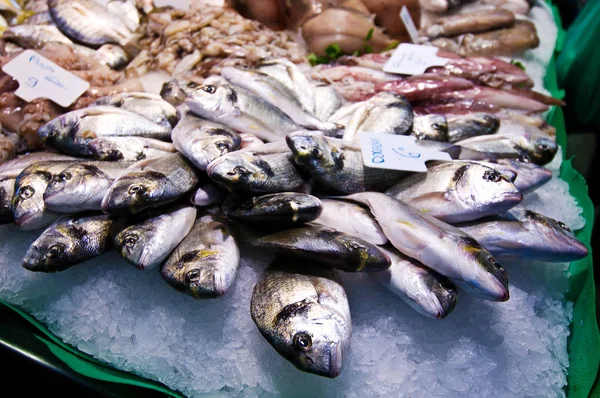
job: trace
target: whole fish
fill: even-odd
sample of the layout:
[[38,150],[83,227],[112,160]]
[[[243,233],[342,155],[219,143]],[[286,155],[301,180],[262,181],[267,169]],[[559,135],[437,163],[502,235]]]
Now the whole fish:
[[507,211],[518,204],[523,200],[523,195],[510,180],[495,169],[473,162],[452,161],[439,164],[429,168],[426,173],[414,173],[386,191],[387,194],[412,206],[418,211],[448,223],[464,222]]
[[359,192],[371,189],[386,189],[399,179],[403,173],[389,170],[370,168],[364,166],[361,152],[350,150],[342,150],[334,141],[315,132],[305,131],[300,131],[287,135],[286,140],[293,154],[295,162],[305,168],[317,182],[327,189],[337,192],[348,193]]
[[89,141],[95,138],[107,136],[129,137],[133,136],[166,140],[170,139],[171,129],[157,124],[138,114],[110,106],[96,106],[69,112],[54,119],[38,129],[38,133],[44,144],[68,154],[90,156],[91,152],[88,146]]
[[447,277],[464,290],[478,297],[493,301],[505,301],[509,299],[508,280],[506,272],[487,250],[478,243],[474,238],[458,229],[434,218],[423,214],[397,199],[379,192],[364,192],[347,196],[346,198],[368,205],[391,244],[404,254],[417,260],[429,268]]
[[173,130],[172,135],[173,143],[179,152],[180,152],[194,164],[199,170],[205,170],[210,162],[230,152],[236,151],[241,146],[241,139],[236,132],[227,127],[220,124],[201,119],[187,113]]
[[406,97],[388,92],[381,92],[364,102],[363,105],[356,110],[347,125],[344,134],[344,143],[348,145],[354,145],[359,142],[359,135],[364,132],[401,135],[408,134],[412,129],[414,116],[412,108]]
[[65,216],[60,218],[44,231],[39,238],[34,241],[29,248],[22,262],[23,267],[31,271],[44,272],[53,272],[62,271],[74,265],[102,254],[110,248],[110,231],[113,226],[114,220],[107,215],[83,214],[74,216]]
[[304,181],[291,160],[291,156],[287,154],[257,155],[247,152],[238,152],[227,154],[210,163],[207,168],[208,175],[212,180],[230,191],[253,193],[275,193],[285,191],[293,191],[302,185]]
[[8,179],[16,179],[19,174],[26,168],[37,162],[48,161],[56,161],[77,160],[74,157],[54,152],[41,151],[39,152],[33,152],[21,155],[0,165],[0,181]]
[[221,74],[228,82],[235,86],[243,88],[272,106],[278,108],[290,118],[295,123],[306,128],[325,130],[337,128],[334,124],[320,121],[315,115],[313,110],[305,108],[302,104],[299,97],[294,92],[274,78],[257,70],[253,70],[236,67],[223,67]]
[[499,118],[491,114],[479,113],[470,113],[472,114],[460,115],[447,115],[448,129],[447,141],[451,143],[455,143],[462,140],[473,137],[485,135],[495,134],[498,130],[500,126],[500,122]]
[[355,236],[320,226],[305,226],[262,235],[254,231],[246,232],[248,244],[256,247],[273,250],[286,255],[301,257],[313,261],[315,266],[339,269],[348,272],[367,272],[384,270],[390,267],[390,258],[375,245]]
[[535,25],[531,22],[526,20],[517,20],[512,26],[488,32],[473,34],[468,34],[459,36],[459,40],[460,46],[458,54],[464,57],[471,56],[481,56],[485,57],[502,56],[510,56],[514,54],[523,52],[529,49],[537,48],[540,42]]
[[300,69],[297,65],[285,58],[276,58],[278,59],[264,60],[255,68],[261,72],[270,76],[278,81],[296,95],[304,108],[312,112],[318,112],[317,101],[317,92],[314,91],[307,77]]
[[371,243],[378,245],[385,245],[388,241],[379,225],[371,214],[369,210],[358,204],[351,202],[332,199],[321,199],[322,209],[321,213],[318,218],[311,222],[314,224],[321,225],[342,232],[359,237]]
[[44,204],[43,195],[48,185],[56,175],[66,168],[74,164],[74,162],[62,161],[46,161],[32,164],[21,172],[16,179],[14,195],[12,201],[12,213],[16,227],[26,230],[31,230],[45,227],[51,224],[61,214],[48,210]]
[[484,10],[467,13],[462,13],[436,19],[437,20],[433,23],[420,32],[430,38],[436,38],[442,36],[450,37],[468,33],[476,33],[490,31],[512,25],[515,21],[515,15],[510,11],[498,9],[492,10]]
[[116,70],[120,69],[128,64],[132,59],[131,55],[126,52],[123,48],[117,45],[113,44],[104,44],[94,52],[94,58],[100,63],[106,65],[112,69]]
[[523,193],[531,192],[547,182],[552,178],[552,171],[541,166],[512,159],[498,159],[491,162],[504,167],[511,167],[516,171],[517,175],[514,181],[515,186]]
[[125,171],[132,164],[124,162],[84,162],[74,164],[55,174],[43,193],[44,206],[51,211],[66,213],[73,213],[86,210],[93,210],[100,211],[102,200],[115,179]]
[[191,204],[200,207],[205,207],[213,205],[220,205],[225,199],[227,192],[213,184],[206,184],[199,187],[191,198]]
[[458,297],[456,289],[447,278],[425,267],[417,261],[402,254],[392,247],[380,248],[391,258],[392,264],[387,270],[371,273],[374,278],[384,286],[397,295],[411,307],[420,313],[428,317],[440,319],[444,318],[454,309]]
[[[488,151],[496,155],[488,157],[491,159],[506,158],[519,158],[524,156],[536,165],[544,165],[552,161],[558,149],[558,144],[552,139],[545,136],[524,133],[519,135],[507,134],[496,134],[469,138],[456,143],[461,146],[483,152]],[[513,151],[519,152],[522,156],[507,156],[502,153],[509,153],[512,146]]]
[[316,86],[312,88],[315,94],[315,115],[319,120],[326,121],[342,106],[342,98],[332,86],[328,85]]
[[8,179],[6,180],[0,181],[0,225],[3,224],[11,223],[14,221],[12,215],[11,208],[11,204],[14,192],[15,179]]
[[98,160],[111,161],[133,162],[145,159],[149,159],[161,157],[170,153],[177,152],[175,146],[170,143],[151,138],[139,137],[102,136],[86,142],[91,157]]
[[232,284],[236,276],[240,261],[240,256],[237,244],[228,227],[210,215],[206,215],[197,219],[191,231],[172,253],[161,267],[160,272],[164,280],[174,288],[184,292],[196,298],[206,298],[225,295]]
[[420,140],[447,141],[448,131],[449,127],[446,119],[443,115],[433,114],[428,115],[414,116],[413,128],[410,134]]
[[48,43],[53,43],[74,44],[71,40],[61,33],[55,25],[27,25],[16,25],[10,27],[3,32],[2,39],[16,44],[23,48],[36,49],[41,48]]
[[169,129],[175,126],[178,121],[177,111],[175,107],[166,101],[159,95],[142,92],[127,92],[112,95],[100,98],[89,106],[96,106],[100,105],[117,107],[135,113],[148,119],[159,125]]
[[430,99],[442,93],[453,92],[458,92],[476,87],[472,82],[463,78],[454,76],[447,76],[431,73],[424,73],[424,74],[412,76],[406,78],[389,81],[376,84],[373,91],[377,93],[386,92],[393,93],[404,96],[408,101],[418,101]]
[[[99,2],[92,0],[78,0],[74,1],[60,0],[48,0],[49,11],[52,19],[60,31],[73,40],[91,47],[99,47],[104,44],[110,43],[128,46],[134,37],[133,32],[136,28],[130,22],[128,26],[125,21],[131,20],[128,16],[137,11],[132,3],[125,1],[115,9]],[[133,7],[134,11],[129,11],[125,14],[118,13],[126,7]]]
[[139,269],[148,269],[158,267],[183,240],[191,230],[196,220],[196,208],[189,206],[178,206],[158,215],[152,215],[139,222],[135,222],[127,226],[116,234],[113,239],[115,247],[123,257]]
[[471,223],[459,226],[459,228],[472,236],[494,255],[500,258],[521,258],[531,261],[570,262],[586,257],[588,253],[587,247],[576,238],[568,226],[561,222],[529,210],[525,210],[519,217],[515,217],[509,212],[507,217],[497,217],[490,220],[483,220],[479,223]]
[[311,195],[293,192],[284,192],[253,197],[243,200],[238,199],[231,195],[223,206],[223,210],[227,216],[231,218],[248,222],[265,223],[303,223],[313,221],[320,215],[322,208],[321,202],[318,198]]
[[263,140],[270,141],[281,140],[286,134],[302,129],[279,109],[254,96],[242,89],[225,83],[217,82],[213,84],[206,84],[201,86],[185,87],[187,95],[183,103],[188,106],[191,112],[205,119],[225,125],[241,133],[251,133]]
[[319,269],[302,266],[291,267],[289,260],[278,260],[265,272],[254,288],[251,303],[251,316],[263,336],[282,356],[303,371],[332,378],[339,376],[342,371],[350,347],[351,331],[352,325],[348,301],[340,279],[335,270]]
[[102,202],[102,210],[108,214],[138,213],[149,208],[162,206],[171,203],[192,190],[198,182],[198,177],[197,173],[184,157],[176,153],[157,158],[139,161],[128,168],[111,185]]

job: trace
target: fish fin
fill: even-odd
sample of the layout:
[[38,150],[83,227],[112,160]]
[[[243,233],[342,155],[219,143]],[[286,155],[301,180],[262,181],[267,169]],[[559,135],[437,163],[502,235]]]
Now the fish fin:
[[438,207],[443,204],[448,202],[445,192],[431,192],[426,194],[407,200],[406,201],[409,205],[417,209],[419,212],[427,214]]

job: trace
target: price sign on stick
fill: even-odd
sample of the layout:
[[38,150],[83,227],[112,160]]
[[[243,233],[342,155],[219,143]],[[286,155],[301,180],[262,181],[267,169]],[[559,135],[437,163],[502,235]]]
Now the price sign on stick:
[[445,65],[449,62],[448,58],[437,57],[438,47],[401,43],[383,67],[383,71],[389,73],[405,74],[410,75],[422,74],[427,69],[432,66],[441,66]]

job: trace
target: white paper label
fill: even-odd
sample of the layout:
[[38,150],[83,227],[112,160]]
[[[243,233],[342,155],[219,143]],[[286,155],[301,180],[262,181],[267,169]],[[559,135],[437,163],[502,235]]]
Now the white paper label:
[[411,16],[406,6],[402,6],[400,13],[400,17],[413,43],[417,43],[419,37],[417,29]]
[[448,153],[427,149],[418,145],[414,137],[410,136],[387,134],[361,133],[360,138],[360,143],[364,165],[368,167],[377,168],[418,172],[426,172],[427,168],[425,162],[431,160],[437,160],[450,161],[452,159]]
[[192,0],[154,0],[153,2],[155,7],[158,8],[167,7],[171,7],[185,11],[186,11],[190,8]]
[[449,58],[444,58],[436,56],[438,49],[437,47],[412,44],[402,43],[396,49],[384,66],[383,71],[389,73],[412,75],[420,74],[424,73],[426,69],[432,66],[441,66],[445,65],[449,62]]
[[45,98],[50,100],[63,107],[68,107],[88,89],[91,84],[59,66],[32,50],[26,50],[11,61],[3,66],[2,70],[19,82],[19,87],[14,93],[19,97],[28,102],[38,98]]

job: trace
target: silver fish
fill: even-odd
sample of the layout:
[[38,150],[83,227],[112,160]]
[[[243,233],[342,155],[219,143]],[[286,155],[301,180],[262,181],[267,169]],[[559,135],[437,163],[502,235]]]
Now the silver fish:
[[247,90],[272,106],[278,108],[297,124],[306,128],[323,130],[334,129],[338,126],[333,124],[321,121],[315,116],[314,111],[305,108],[296,94],[271,76],[256,70],[244,69],[237,67],[223,67],[221,74],[229,83]]
[[292,267],[289,260],[278,260],[263,274],[253,291],[251,303],[251,316],[263,336],[283,357],[292,363],[300,370],[332,378],[339,376],[349,351],[352,325],[348,301],[340,279],[334,270],[319,269],[303,266]]
[[343,150],[333,140],[322,135],[317,132],[305,131],[298,131],[287,136],[286,140],[293,154],[294,161],[308,171],[314,179],[324,187],[335,192],[349,193],[365,191],[371,189],[379,190],[388,188],[399,179],[403,173],[389,170],[370,168],[364,166],[361,152],[352,150]]
[[[126,17],[131,13],[125,14],[113,13],[108,5],[94,0],[78,0],[74,1],[60,0],[48,0],[49,11],[52,19],[60,31],[73,40],[91,47],[98,47],[104,44],[111,43],[123,46],[127,46],[134,37],[131,22],[129,28],[124,21],[130,19]],[[124,4],[119,7],[128,7]],[[131,4],[123,0],[123,3]],[[131,8],[136,6],[130,5]]]
[[153,138],[163,140],[170,140],[171,129],[157,124],[138,114],[110,106],[96,106],[70,112],[56,118],[38,129],[38,133],[44,144],[68,154],[90,156],[91,152],[88,146],[89,141],[98,137],[108,136]]
[[272,233],[262,234],[256,231],[248,232],[242,228],[242,234],[250,245],[263,249],[269,249],[287,255],[301,257],[313,261],[315,266],[339,269],[348,272],[370,272],[383,270],[389,268],[391,264],[389,257],[379,249],[379,247],[358,237],[321,226],[305,226]]
[[0,165],[0,181],[7,179],[16,179],[19,174],[25,169],[35,163],[45,161],[77,160],[74,157],[54,152],[39,151],[41,152],[33,152],[21,155],[16,158],[6,162]]
[[207,170],[208,176],[216,183],[231,191],[253,193],[275,193],[285,191],[293,191],[302,185],[304,181],[293,164],[288,154],[254,155],[248,152],[238,152],[227,154],[217,159],[208,165]]
[[241,133],[251,133],[263,140],[270,141],[281,140],[286,134],[302,129],[279,109],[254,96],[242,89],[225,83],[216,82],[212,84],[207,84],[199,86],[194,83],[189,84],[184,89],[187,95],[183,103],[188,106],[191,112],[205,119],[223,124]]
[[[489,152],[493,155],[488,159],[509,158],[518,158],[525,157],[535,164],[540,165],[544,165],[550,162],[554,157],[558,149],[558,145],[553,139],[543,135],[536,135],[525,132],[522,134],[498,134],[474,137],[457,142],[460,146],[483,152]],[[518,156],[513,156],[512,152],[516,152]]]
[[12,215],[11,208],[11,204],[14,192],[15,179],[8,179],[6,180],[0,181],[0,224],[12,223],[14,221]]
[[178,151],[191,161],[198,169],[205,170],[210,162],[230,152],[236,151],[240,147],[241,139],[236,132],[227,127],[220,124],[204,120],[189,114],[186,114],[173,130],[172,135],[173,142]]
[[414,113],[412,107],[407,99],[401,95],[389,92],[380,92],[363,103],[354,113],[347,125],[344,134],[344,143],[347,145],[356,145],[359,141],[359,135],[363,132],[404,135],[409,133],[413,126]]
[[439,164],[429,168],[426,173],[414,173],[386,191],[386,194],[400,200],[413,207],[418,211],[448,223],[464,222],[507,211],[518,204],[523,200],[523,195],[510,180],[497,171],[484,165],[472,162],[453,161]]
[[35,163],[23,170],[16,179],[15,184],[15,190],[12,202],[12,213],[16,226],[24,230],[31,230],[48,226],[61,215],[48,209],[44,205],[43,195],[48,185],[52,180],[54,176],[66,168],[74,164],[74,162],[60,161],[47,161]]
[[446,118],[442,115],[434,114],[430,114],[430,115],[414,116],[413,129],[411,135],[415,136],[419,140],[447,141],[448,125]]
[[453,143],[469,138],[478,136],[494,134],[497,132],[500,126],[500,120],[495,116],[491,114],[479,113],[470,113],[465,115],[447,115],[446,117],[448,124],[448,142]]
[[117,70],[122,68],[128,64],[132,59],[131,55],[126,52],[122,47],[114,44],[104,44],[94,52],[93,57],[100,63],[106,65],[112,69]]
[[257,70],[272,77],[297,95],[303,107],[312,112],[317,112],[316,101],[317,103],[316,94],[313,90],[309,80],[297,65],[285,58],[277,58],[279,59],[264,60],[257,66]]
[[332,86],[328,85],[312,87],[315,94],[315,115],[320,120],[327,121],[342,105],[342,98]]
[[143,160],[132,165],[114,181],[102,201],[102,210],[108,214],[138,213],[149,208],[164,206],[176,200],[192,190],[198,182],[198,174],[183,156],[176,153],[153,159]]
[[371,214],[369,210],[356,203],[345,201],[330,199],[321,199],[322,207],[322,211],[318,218],[311,223],[321,225],[342,232],[357,236],[367,241],[377,245],[385,245],[388,241],[380,227]]
[[43,198],[45,207],[52,211],[64,213],[73,213],[86,210],[101,211],[101,203],[103,198],[115,179],[125,171],[132,163],[123,162],[83,162],[72,165],[66,168],[59,173],[55,174],[43,193]]
[[508,280],[506,272],[487,250],[482,247],[474,238],[459,229],[444,223],[432,217],[424,215],[405,203],[382,193],[374,192],[364,192],[347,196],[346,198],[368,205],[391,244],[404,254],[419,261],[426,266],[449,278],[457,285],[475,296],[492,301],[505,301],[509,299]]
[[191,199],[191,203],[196,206],[203,207],[214,205],[221,204],[225,198],[227,194],[227,192],[213,184],[206,184],[199,187],[194,194]]
[[113,219],[105,215],[84,214],[76,216],[65,216],[59,219],[42,233],[40,237],[31,244],[23,260],[22,266],[30,271],[47,272],[53,272],[62,271],[76,264],[100,255],[110,248],[110,230],[114,223]]
[[576,238],[568,226],[561,222],[529,210],[525,210],[521,216],[513,219],[509,217],[503,219],[498,217],[490,220],[483,220],[479,223],[471,223],[459,226],[459,228],[472,236],[494,255],[500,258],[521,258],[530,261],[570,262],[586,257],[588,253],[587,247]]
[[175,126],[178,122],[177,109],[158,95],[142,92],[129,92],[125,93],[120,93],[100,98],[89,106],[107,105],[123,109],[135,113],[148,119],[159,125],[169,129]]
[[161,265],[164,261],[189,233],[194,225],[196,218],[196,208],[189,206],[179,206],[158,215],[147,217],[142,221],[127,226],[116,234],[113,239],[116,248],[123,257],[139,269],[150,269]]
[[236,276],[240,261],[240,256],[237,244],[228,227],[224,224],[218,221],[213,216],[207,215],[197,219],[191,231],[167,259],[160,269],[161,275],[166,282],[176,289],[184,292],[196,298],[204,298],[221,296],[227,293]]
[[37,49],[42,47],[48,43],[53,43],[74,44],[71,40],[61,33],[55,25],[16,25],[8,28],[2,35],[2,39],[8,41],[12,42],[24,48]]
[[321,202],[318,198],[311,195],[293,192],[284,192],[253,197],[243,200],[230,195],[222,207],[225,215],[231,218],[248,222],[261,223],[303,223],[315,220],[321,212],[322,207]]
[[374,278],[384,286],[397,295],[411,307],[420,313],[428,317],[440,319],[444,318],[454,309],[458,297],[456,289],[448,279],[425,267],[421,263],[402,254],[392,247],[380,248],[391,258],[392,266],[387,270],[371,273]]
[[149,159],[161,157],[176,152],[175,146],[170,143],[151,138],[137,137],[102,136],[86,142],[91,157],[98,160],[111,161],[133,162],[145,159]]

